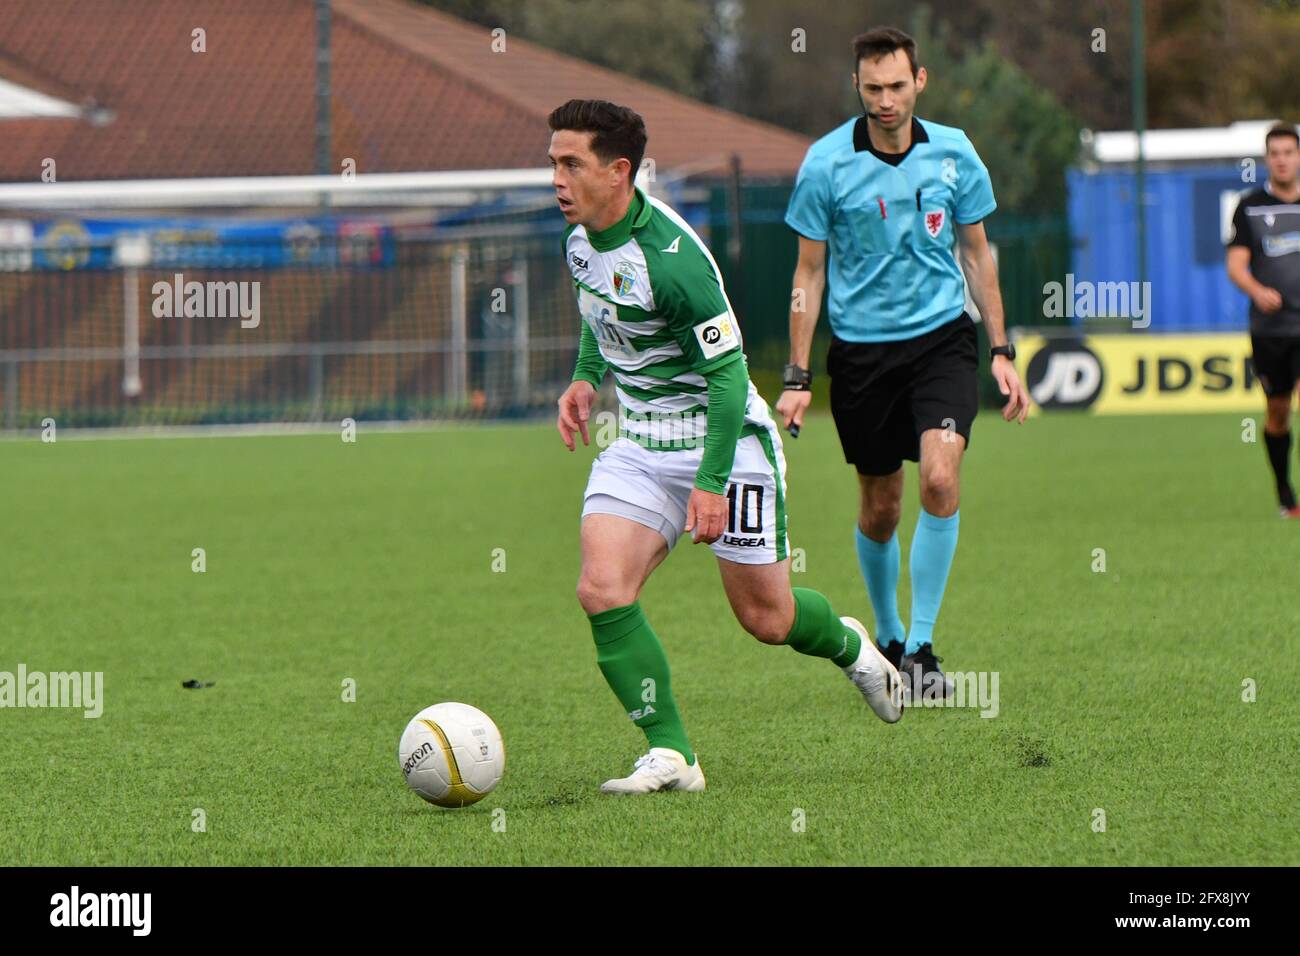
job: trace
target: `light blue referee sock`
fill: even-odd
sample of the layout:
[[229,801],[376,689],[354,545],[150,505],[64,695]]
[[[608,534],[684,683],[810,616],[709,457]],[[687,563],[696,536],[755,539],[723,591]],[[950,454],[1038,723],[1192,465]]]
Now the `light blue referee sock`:
[[862,533],[860,527],[855,527],[856,550],[862,575],[865,581],[875,616],[876,627],[875,640],[882,647],[892,642],[903,642],[907,637],[897,606],[897,588],[901,564],[900,547],[896,530],[887,543],[877,542]]
[[958,538],[959,522],[959,511],[948,517],[936,517],[922,508],[919,514],[910,555],[910,569],[912,589],[912,618],[905,651],[909,655],[917,652],[921,646],[932,642],[932,633],[940,608]]

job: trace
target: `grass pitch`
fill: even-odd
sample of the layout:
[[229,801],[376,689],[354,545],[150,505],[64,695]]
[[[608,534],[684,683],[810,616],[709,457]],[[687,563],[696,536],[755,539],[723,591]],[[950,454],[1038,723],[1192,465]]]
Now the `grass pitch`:
[[[882,725],[833,665],[755,643],[732,620],[708,549],[681,543],[641,598],[670,656],[676,697],[710,783],[708,792],[617,800],[596,793],[602,779],[627,773],[645,745],[601,680],[587,623],[574,598],[581,491],[594,448],[568,454],[545,424],[360,435],[354,445],[330,436],[0,442],[0,487],[5,503],[0,671],[103,671],[105,712],[96,720],[66,709],[0,709],[0,862],[8,864],[1185,864],[1300,864],[1297,563],[1300,525],[1276,519],[1263,449],[1241,441],[1241,416],[1137,418],[1043,417],[1017,428],[983,412],[964,469],[961,538],[935,640],[948,670],[998,672],[998,712],[910,709],[898,725]],[[857,491],[825,415],[787,445],[791,541],[807,562],[796,583],[825,591],[837,609],[874,625],[851,545]],[[508,756],[504,782],[478,806],[450,812],[426,805],[405,787],[394,754],[399,733],[416,710],[443,699],[481,706],[502,728]],[[917,511],[914,466],[909,466],[903,523],[905,621],[908,550]],[[192,572],[193,548],[205,549],[206,572]],[[343,701],[344,680],[355,680],[356,702]],[[1242,701],[1245,680],[1255,681],[1255,702]],[[194,677],[214,687],[182,689]]]

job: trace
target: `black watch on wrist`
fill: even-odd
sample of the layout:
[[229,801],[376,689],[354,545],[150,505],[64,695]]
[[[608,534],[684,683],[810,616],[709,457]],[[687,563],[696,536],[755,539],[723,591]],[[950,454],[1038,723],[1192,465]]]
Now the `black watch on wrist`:
[[811,371],[794,364],[786,364],[783,371],[783,381],[785,390],[795,390],[808,391],[811,387],[812,375]]
[[992,347],[989,352],[990,360],[994,357],[1000,355],[1004,356],[1013,362],[1016,356],[1016,351],[1013,344],[1009,344]]

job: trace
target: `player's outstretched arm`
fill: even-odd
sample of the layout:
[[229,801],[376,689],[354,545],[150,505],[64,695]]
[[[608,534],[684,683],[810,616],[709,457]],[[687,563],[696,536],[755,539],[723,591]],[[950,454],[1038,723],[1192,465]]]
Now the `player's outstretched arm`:
[[[970,224],[957,224],[961,266],[973,299],[985,324],[991,347],[1007,344],[1003,307],[996,268],[982,221]],[[1003,420],[1023,423],[1029,410],[1029,398],[1011,361],[1003,355],[993,357],[991,371],[1000,391],[1008,400],[1002,411]]]

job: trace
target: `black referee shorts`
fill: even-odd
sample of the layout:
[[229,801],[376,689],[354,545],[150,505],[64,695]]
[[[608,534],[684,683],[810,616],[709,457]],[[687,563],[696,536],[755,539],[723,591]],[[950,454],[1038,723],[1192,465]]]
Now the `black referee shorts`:
[[864,475],[884,476],[901,469],[903,460],[919,461],[920,435],[928,429],[952,429],[962,436],[969,448],[971,427],[978,410],[977,360],[978,342],[974,321],[963,311],[958,318],[916,338],[900,341],[857,343],[833,338],[827,362],[831,385],[831,408],[846,460]]
[[1266,396],[1271,398],[1291,395],[1300,376],[1300,336],[1288,335],[1270,336],[1251,334],[1252,364]]

